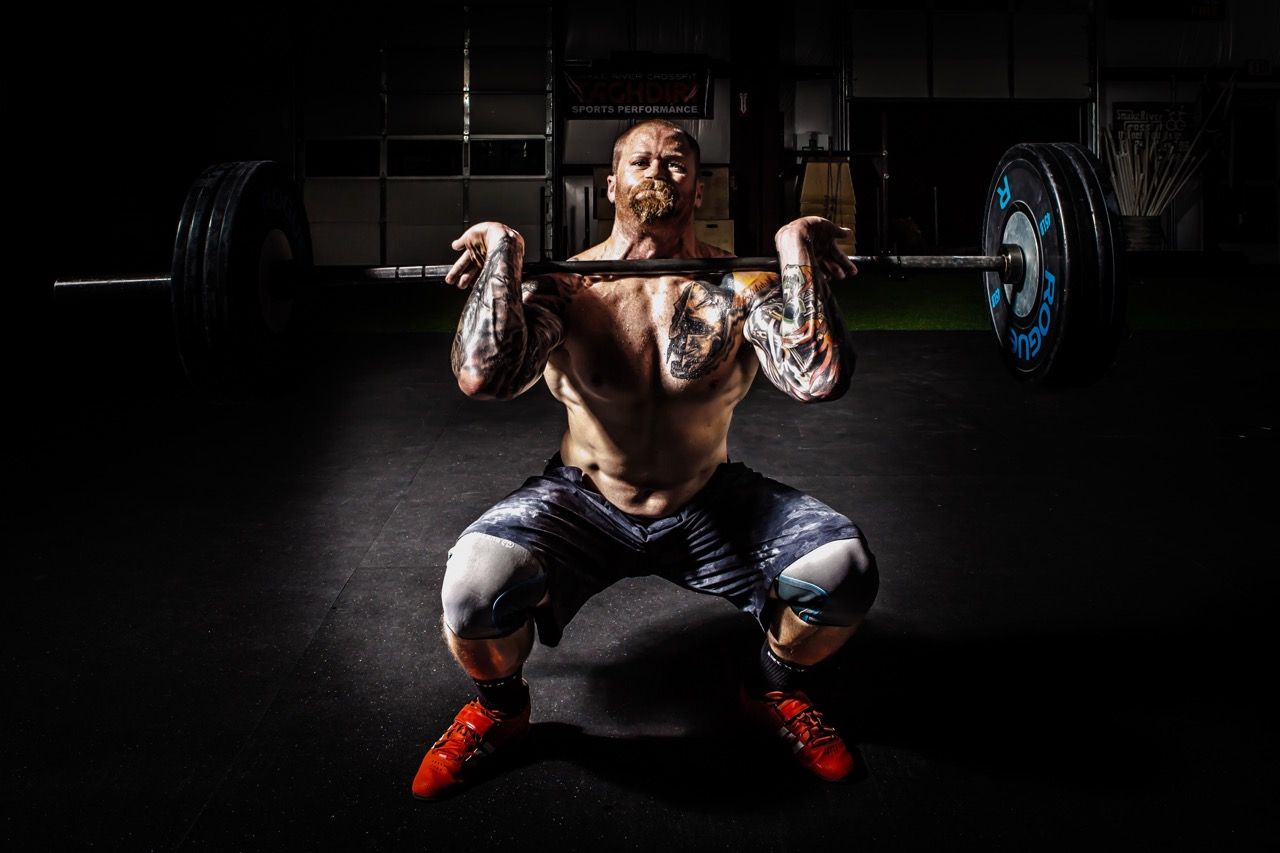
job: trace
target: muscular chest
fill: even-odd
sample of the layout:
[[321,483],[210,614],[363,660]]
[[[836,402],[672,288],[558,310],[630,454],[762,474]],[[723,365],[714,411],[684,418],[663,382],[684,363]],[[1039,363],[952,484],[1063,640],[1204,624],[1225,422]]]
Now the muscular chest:
[[717,392],[741,370],[742,333],[745,299],[729,278],[726,283],[669,277],[660,279],[628,279],[598,282],[585,289],[572,301],[567,315],[565,352],[582,389],[604,394],[634,391],[658,391],[680,396]]

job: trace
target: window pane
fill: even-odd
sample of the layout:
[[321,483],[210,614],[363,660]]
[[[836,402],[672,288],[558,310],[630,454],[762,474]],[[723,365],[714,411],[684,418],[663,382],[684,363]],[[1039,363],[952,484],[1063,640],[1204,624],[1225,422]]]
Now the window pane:
[[381,60],[376,50],[357,50],[351,46],[330,46],[312,47],[306,56],[304,68],[304,83],[307,91],[321,98],[337,93],[375,93],[380,89]]
[[475,46],[488,45],[543,45],[548,37],[548,22],[547,5],[536,4],[526,5],[522,4],[495,6],[486,5],[473,6],[470,22],[471,45]]
[[378,222],[380,215],[380,185],[378,181],[366,179],[345,179],[309,178],[304,185],[304,197],[308,218],[312,222]]
[[[470,184],[470,214],[472,221],[493,220],[504,222],[516,227],[518,223],[537,223],[541,217],[541,191],[544,184],[540,181],[514,181],[475,181]],[[536,224],[527,231],[517,227],[526,238],[539,229]]]
[[321,177],[349,177],[368,176],[377,177],[379,173],[379,142],[375,140],[312,140],[306,143],[305,165],[306,175]]
[[446,95],[391,95],[389,100],[388,115],[389,132],[395,134],[461,134],[463,129],[463,111],[462,92]]
[[383,109],[380,96],[375,91],[362,94],[309,93],[305,109],[303,126],[307,135],[312,137],[358,135],[373,135],[381,132],[383,121]]
[[439,91],[461,91],[463,80],[463,53],[461,41],[455,48],[446,50],[426,51],[394,50],[387,53],[387,88],[392,92]]
[[522,90],[545,91],[547,80],[547,57],[545,48],[506,48],[480,47],[471,49],[471,91],[494,90]]
[[460,141],[448,140],[389,140],[387,144],[387,167],[389,176],[462,176],[462,145]]
[[471,133],[476,134],[544,134],[546,125],[546,100],[544,95],[499,95],[473,94],[471,98]]
[[471,175],[543,175],[545,171],[545,140],[503,140],[471,141]]
[[463,186],[461,181],[431,181],[398,180],[387,183],[387,221],[402,225],[439,225],[457,229],[454,236],[462,230],[460,226],[463,220]]

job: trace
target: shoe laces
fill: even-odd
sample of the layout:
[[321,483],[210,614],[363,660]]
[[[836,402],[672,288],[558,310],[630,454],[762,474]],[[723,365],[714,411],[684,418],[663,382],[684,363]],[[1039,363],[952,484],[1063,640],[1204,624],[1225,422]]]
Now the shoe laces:
[[834,728],[827,724],[820,711],[811,706],[806,708],[785,721],[784,725],[789,729],[796,732],[801,742],[807,745],[817,746],[834,740],[839,736]]
[[455,720],[431,749],[443,757],[455,760],[461,760],[466,753],[474,752],[482,740],[482,736],[468,725]]

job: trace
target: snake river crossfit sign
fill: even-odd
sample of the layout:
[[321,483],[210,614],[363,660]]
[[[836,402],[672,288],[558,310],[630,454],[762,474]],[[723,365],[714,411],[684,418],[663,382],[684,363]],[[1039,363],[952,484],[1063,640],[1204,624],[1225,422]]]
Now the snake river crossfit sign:
[[1120,143],[1140,150],[1141,146],[1158,141],[1165,153],[1171,152],[1181,156],[1186,155],[1196,134],[1198,122],[1195,104],[1182,102],[1173,103],[1161,102],[1118,102],[1113,104],[1114,126]]
[[641,64],[614,61],[564,69],[568,118],[577,119],[608,119],[653,117],[706,119],[712,117],[710,66],[705,62],[689,63],[686,56],[681,63],[673,64],[651,58]]

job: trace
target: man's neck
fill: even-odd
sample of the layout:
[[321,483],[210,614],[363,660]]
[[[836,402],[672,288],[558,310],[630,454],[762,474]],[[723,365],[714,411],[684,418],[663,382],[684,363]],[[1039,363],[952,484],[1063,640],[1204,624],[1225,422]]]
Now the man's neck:
[[619,219],[615,221],[613,229],[604,249],[603,256],[610,259],[686,258],[698,256],[697,243],[691,219],[681,224],[665,223],[658,227]]

